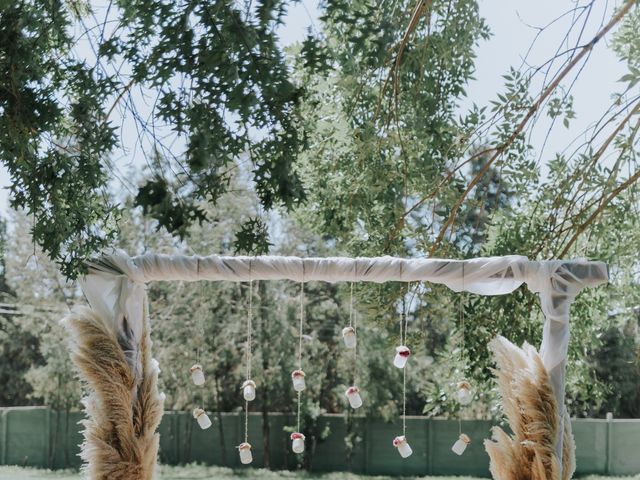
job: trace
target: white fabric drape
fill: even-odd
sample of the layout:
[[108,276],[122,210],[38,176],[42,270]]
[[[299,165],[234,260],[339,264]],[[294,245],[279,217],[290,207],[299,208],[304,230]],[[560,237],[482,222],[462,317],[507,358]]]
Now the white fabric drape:
[[[559,406],[564,405],[565,370],[569,337],[569,312],[571,304],[582,288],[599,285],[609,280],[605,263],[584,260],[560,261],[530,261],[524,256],[491,257],[466,260],[422,259],[403,259],[394,257],[352,258],[337,257],[321,258],[306,258],[275,256],[252,257],[159,255],[153,254],[131,257],[122,251],[115,251],[89,264],[89,272],[81,281],[82,288],[92,308],[109,321],[118,332],[127,327],[136,339],[142,334],[142,312],[146,297],[145,283],[152,281],[224,281],[275,280],[340,282],[365,281],[381,283],[389,281],[438,283],[446,285],[456,292],[466,291],[482,295],[498,295],[510,293],[524,283],[540,297],[542,310],[546,318],[540,352],[551,379]],[[561,428],[557,446],[560,460],[562,452]]]

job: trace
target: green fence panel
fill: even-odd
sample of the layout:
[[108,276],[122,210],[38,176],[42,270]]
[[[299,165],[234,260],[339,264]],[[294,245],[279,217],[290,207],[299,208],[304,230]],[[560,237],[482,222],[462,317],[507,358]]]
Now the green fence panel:
[[[224,465],[226,459],[226,465],[235,465],[239,463],[239,457],[236,448],[243,440],[242,427],[240,423],[240,418],[237,414],[223,413],[218,416],[217,414],[212,418],[213,424],[211,429],[214,429],[213,442],[209,447],[213,462],[219,465]],[[197,427],[192,418],[184,415],[183,420]],[[251,424],[249,430],[251,436],[255,431],[255,427]]]
[[49,410],[50,421],[49,444],[49,459],[48,466],[55,469],[72,468],[77,468],[81,465],[82,461],[79,456],[80,452],[80,446],[83,442],[82,427],[79,423],[85,416],[80,412],[75,412],[57,411]]
[[160,436],[159,449],[159,461],[164,464],[180,464],[179,451],[180,439],[179,435],[178,424],[181,413],[177,412],[165,412],[158,430]]
[[395,437],[403,434],[402,422],[388,423],[369,421],[368,426],[368,433],[366,441],[367,451],[367,458],[366,473],[377,475],[393,474],[404,475],[417,475],[426,473],[428,460],[427,449],[429,436],[427,422],[423,418],[407,417],[406,426],[406,434],[407,440],[413,451],[412,455],[406,459],[402,459],[392,443]]
[[45,468],[51,464],[49,456],[49,445],[50,413],[47,407],[18,407],[4,409],[2,413],[3,421],[3,460],[5,464],[40,467]]
[[[491,436],[491,428],[494,424],[489,421],[462,421],[460,426],[457,421],[436,419],[430,421],[432,431],[430,448],[431,456],[429,472],[436,475],[470,475],[484,477],[489,477],[489,458],[484,448],[483,441]],[[472,439],[462,456],[456,455],[451,449],[461,431],[466,434]]]
[[[263,436],[262,427],[262,418],[258,415],[250,415],[248,418],[249,422],[247,431],[248,435],[248,439],[252,446],[252,454],[256,465],[264,465],[264,445],[262,441]],[[235,447],[245,441],[245,429],[244,425],[245,421],[244,415],[237,415],[237,433],[236,440],[232,445],[233,449],[231,456],[233,461],[232,464],[235,468],[241,466],[239,455]]]
[[297,461],[296,455],[290,450],[291,444],[289,433],[286,429],[295,425],[296,420],[294,416],[290,415],[270,413],[268,418],[269,424],[270,467],[274,469],[278,469],[295,468]]
[[607,455],[607,421],[598,419],[582,419],[572,421],[572,428],[576,445],[576,473],[581,475],[588,474],[604,473],[606,471]]
[[[204,463],[212,463],[211,455],[214,449],[218,448],[219,442],[217,433],[218,431],[216,424],[205,430],[201,430],[193,418],[185,414],[181,414],[179,424],[180,448],[179,453],[180,463],[187,463],[193,462]],[[235,440],[237,436],[237,417],[226,418],[225,433],[228,437],[226,440],[227,446],[235,445]]]
[[609,427],[609,446],[608,450],[609,462],[609,473],[613,475],[630,475],[640,473],[640,420],[614,420],[607,422]]
[[0,408],[0,464],[5,465],[6,463],[6,449],[8,446],[7,442],[6,429],[6,424],[4,420],[4,414],[5,408]]
[[[492,421],[458,421],[415,417],[406,417],[406,435],[414,454],[403,460],[392,446],[393,437],[402,434],[402,422],[389,423],[361,416],[325,415],[317,419],[316,431],[326,433],[314,445],[307,439],[307,456],[294,455],[290,449],[289,433],[295,425],[295,416],[269,412],[268,422],[270,468],[275,469],[298,469],[309,459],[312,471],[350,471],[375,475],[468,475],[489,477],[489,459],[482,442],[491,435]],[[56,412],[44,407],[0,408],[0,464],[55,468],[78,467],[81,461],[78,455],[83,439],[79,423],[84,417],[81,412]],[[240,467],[236,446],[244,440],[244,413],[209,413],[213,424],[209,429],[202,431],[188,412],[166,412],[160,426],[160,462],[167,464],[183,464],[192,462]],[[581,419],[571,421],[576,441],[577,471],[578,475],[595,474],[630,475],[640,473],[640,456],[636,453],[640,440],[640,420],[618,420]],[[263,416],[259,413],[251,413],[248,429],[254,460],[253,467],[263,467],[265,463]],[[473,439],[462,457],[458,457],[450,449],[458,437],[460,428]],[[349,449],[345,437],[352,438]]]
[[[320,423],[320,429],[328,433],[327,437],[319,441],[315,448],[311,470],[320,472],[335,471],[351,471],[357,473],[365,473],[367,469],[367,449],[369,430],[368,420],[364,417],[353,415],[349,417],[345,415],[324,415]],[[347,443],[346,438],[349,438],[349,447]]]
[[[322,429],[328,429],[329,435],[327,438],[319,440],[313,452],[313,460],[310,468],[314,471],[342,471],[349,470],[349,466],[347,446],[344,440],[348,433],[348,425],[345,417],[334,415],[322,418],[320,424]],[[308,448],[314,448],[309,443]]]
[[[296,417],[292,415],[277,413],[268,413],[269,433],[269,464],[271,469],[289,469],[294,470],[300,468],[304,461],[304,456],[298,456],[291,451],[291,446],[290,433],[296,428]],[[254,454],[254,462],[257,466],[261,467],[265,465],[263,438],[263,421],[262,414],[250,414],[250,425],[256,425],[255,429],[255,433],[249,433],[249,438]],[[305,447],[309,447],[308,441]],[[237,451],[233,453],[237,456]]]

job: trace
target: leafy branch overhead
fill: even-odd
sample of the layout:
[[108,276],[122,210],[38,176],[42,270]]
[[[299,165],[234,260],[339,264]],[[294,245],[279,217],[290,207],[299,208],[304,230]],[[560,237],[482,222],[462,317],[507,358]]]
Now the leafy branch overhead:
[[190,2],[122,0],[117,3],[121,10],[119,30],[101,44],[107,62],[118,66],[123,60],[131,68],[133,81],[143,86],[157,89],[157,97],[153,114],[171,130],[185,139],[186,149],[183,161],[190,190],[184,195],[196,200],[206,200],[214,203],[224,191],[230,174],[229,165],[247,152],[255,162],[253,170],[257,193],[266,209],[281,204],[290,209],[303,198],[302,186],[292,164],[303,145],[304,137],[297,124],[297,104],[302,91],[292,83],[274,31],[285,11],[286,2],[264,2],[244,12],[227,1]]
[[[240,157],[250,157],[256,193],[265,209],[281,206],[290,209],[304,200],[304,188],[293,164],[306,141],[298,120],[298,103],[303,90],[292,83],[275,32],[285,13],[287,2],[260,2],[244,11],[227,1],[192,2],[117,0],[100,21],[94,12],[81,12],[75,3],[34,0],[3,5],[0,21],[0,155],[12,178],[11,203],[15,208],[25,208],[34,219],[34,240],[71,278],[81,270],[83,259],[114,243],[118,229],[119,208],[106,192],[112,166],[109,157],[119,142],[117,128],[109,121],[113,110],[136,118],[139,143],[146,139],[158,155],[168,158],[174,171],[151,167],[150,178],[141,185],[135,201],[163,227],[183,237],[190,224],[206,220],[201,202],[215,204],[226,191]],[[156,96],[145,121],[131,91],[136,88]],[[94,64],[76,58],[75,43],[79,40],[89,43],[95,54]],[[184,144],[184,154],[173,154],[174,143]],[[97,24],[88,29],[86,22],[93,18]],[[72,35],[74,28],[82,30],[79,38]]]
[[[521,31],[535,39],[520,64],[505,69],[489,101],[477,103],[478,51],[493,48],[485,6],[474,0],[334,0],[322,3],[303,41],[284,52],[276,33],[293,1],[232,1],[116,0],[109,2],[27,0],[3,3],[0,18],[0,159],[11,176],[9,218],[4,255],[0,256],[0,287],[6,271],[11,302],[44,305],[53,298],[61,311],[80,293],[45,258],[32,259],[39,246],[71,278],[81,271],[83,259],[106,247],[171,252],[371,256],[376,255],[469,257],[520,254],[530,258],[587,257],[608,262],[613,287],[583,292],[573,306],[567,389],[571,415],[638,414],[637,332],[640,170],[640,9],[637,2],[569,1],[547,25]],[[487,400],[468,416],[491,416],[491,360],[485,345],[499,333],[508,333],[510,341],[537,343],[543,331],[536,295],[523,288],[508,296],[482,297],[412,283],[409,336],[420,365],[411,381],[407,407],[410,414],[459,415],[450,380],[463,371]],[[185,353],[197,351],[211,359],[217,383],[202,399],[220,411],[237,407],[237,386],[244,373],[237,361],[249,286],[222,282],[190,284],[163,282],[148,290],[154,312],[161,364],[177,369],[163,376],[170,403],[178,410],[190,406],[193,391],[182,371]],[[349,286],[321,284],[306,288],[310,354],[316,360],[314,400],[303,406],[310,422],[322,411],[343,412],[343,394],[351,363],[338,354],[340,331],[351,304]],[[399,377],[379,354],[397,338],[398,313],[407,297],[406,285],[357,283],[354,306],[367,329],[360,351],[366,383],[369,412],[387,419],[398,414],[389,392],[400,389]],[[298,286],[283,282],[255,282],[256,358],[262,357],[266,405],[274,409],[291,404],[286,394],[293,357],[284,354],[298,318]],[[24,332],[9,316],[3,343],[13,352],[16,334],[35,349],[19,354],[0,374],[16,380],[5,391],[26,400],[25,381],[33,386],[32,402],[65,396],[60,387],[70,375],[57,330],[42,331],[43,318],[25,310]],[[615,54],[625,72],[608,84],[588,75],[596,56]],[[601,107],[579,95],[576,84],[595,86],[606,103]],[[37,365],[30,375],[17,375],[28,364]],[[589,101],[593,118],[584,116],[584,103]],[[516,8],[503,1],[503,14]]]
[[71,26],[70,14],[60,2],[4,2],[0,22],[0,156],[11,176],[11,201],[13,206],[26,209],[33,218],[33,239],[53,258],[58,260],[66,274],[73,275],[78,269],[82,258],[111,243],[115,237],[118,212],[108,201],[105,187],[108,180],[103,160],[116,143],[115,128],[103,122],[104,106],[113,86],[112,79],[101,77],[95,69],[67,55],[74,40],[67,34]]
[[[347,254],[444,255],[454,257],[524,253],[534,258],[569,255],[574,248],[591,248],[586,236],[621,212],[634,210],[638,179],[637,153],[638,75],[640,71],[637,0],[627,0],[615,9],[582,0],[549,26],[568,19],[566,40],[547,62],[535,67],[528,58],[504,74],[504,86],[490,103],[463,108],[476,68],[478,47],[491,37],[476,0],[324,1],[304,41],[284,53],[277,32],[294,0],[240,1],[115,0],[102,10],[89,2],[50,2],[30,0],[3,5],[0,26],[0,158],[11,176],[10,196],[13,207],[24,209],[32,219],[33,239],[72,278],[82,270],[82,260],[115,243],[122,225],[122,194],[112,192],[115,181],[156,225],[183,240],[196,224],[216,224],[222,197],[253,199],[228,243],[239,253],[267,253],[276,241],[269,238],[269,209],[283,209],[282,222],[295,218]],[[566,143],[576,150],[549,155],[543,142],[530,141],[541,119],[567,131],[576,123],[572,87],[603,37],[613,37],[609,45],[627,67],[608,110],[575,140]],[[589,22],[597,6],[607,18],[596,28]],[[132,163],[133,176],[121,174],[122,157]],[[547,29],[538,29],[532,49]]]

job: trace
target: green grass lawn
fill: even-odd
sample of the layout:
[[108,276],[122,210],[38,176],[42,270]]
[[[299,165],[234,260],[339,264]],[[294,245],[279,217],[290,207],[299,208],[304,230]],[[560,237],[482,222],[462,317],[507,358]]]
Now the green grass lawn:
[[[311,474],[300,472],[281,471],[275,472],[258,469],[241,469],[235,470],[218,467],[190,466],[186,467],[161,467],[160,480],[199,480],[203,479],[222,480],[238,479],[263,480],[287,478],[291,479],[302,478],[325,480],[356,480],[360,479],[373,480],[385,480],[393,477],[371,476],[362,476],[341,472],[326,474]],[[13,467],[0,467],[0,480],[28,479],[49,480],[79,480],[83,477],[76,471],[52,471]],[[640,474],[632,477],[609,477],[593,476],[583,477],[583,480],[640,480]],[[402,477],[406,479],[437,480],[475,480],[470,477]]]

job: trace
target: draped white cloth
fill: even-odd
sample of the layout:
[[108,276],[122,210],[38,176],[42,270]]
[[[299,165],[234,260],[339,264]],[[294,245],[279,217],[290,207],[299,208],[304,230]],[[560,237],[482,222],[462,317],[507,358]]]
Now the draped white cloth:
[[[336,282],[367,281],[380,283],[389,281],[438,283],[446,285],[456,292],[466,291],[482,295],[498,295],[510,293],[524,283],[540,297],[542,310],[546,318],[540,352],[545,366],[550,374],[558,404],[564,405],[565,370],[569,337],[569,312],[571,304],[582,288],[599,285],[608,281],[607,264],[582,259],[567,261],[531,261],[522,256],[479,258],[468,260],[422,259],[403,259],[394,257],[352,258],[337,257],[321,258],[306,258],[275,256],[174,256],[150,254],[130,258],[124,251],[115,251],[89,264],[88,274],[81,280],[83,290],[91,306],[104,318],[109,320],[117,332],[127,328],[128,337],[141,338],[143,322],[143,306],[146,301],[145,283],[152,281],[215,281],[288,280],[298,282],[317,281]],[[560,459],[562,451],[562,435],[557,444]]]

